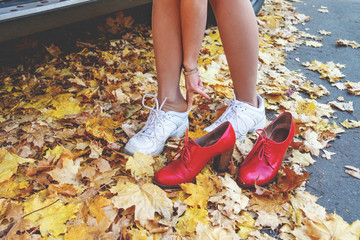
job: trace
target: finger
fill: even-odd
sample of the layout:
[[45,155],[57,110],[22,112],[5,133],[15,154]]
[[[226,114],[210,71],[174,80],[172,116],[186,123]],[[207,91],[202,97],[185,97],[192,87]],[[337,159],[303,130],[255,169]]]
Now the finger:
[[187,110],[190,110],[193,102],[194,92],[190,90],[191,91],[187,91],[186,96],[187,106]]
[[210,100],[210,98],[202,89],[196,88],[198,89],[194,90],[195,92],[201,95],[207,99],[208,100]]

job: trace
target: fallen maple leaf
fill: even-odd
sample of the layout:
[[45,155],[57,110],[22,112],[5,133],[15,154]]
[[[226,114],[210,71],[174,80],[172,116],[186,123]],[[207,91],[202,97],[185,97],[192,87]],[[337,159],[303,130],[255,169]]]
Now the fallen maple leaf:
[[1,148],[0,151],[0,183],[8,180],[12,177],[11,176],[17,172],[19,164],[30,163],[32,163],[36,160],[28,158],[23,158],[16,155],[8,152],[5,148]]
[[200,240],[219,240],[217,239],[226,240],[237,240],[241,238],[233,231],[228,231],[225,229],[218,227],[213,227],[209,225],[203,225],[202,223],[198,223],[196,229],[196,234],[193,239]]
[[150,177],[154,176],[154,171],[152,166],[155,162],[152,156],[140,153],[135,153],[133,157],[129,157],[128,161],[126,163],[126,170],[131,170],[131,173],[134,178],[138,180],[143,177]]
[[338,45],[343,46],[350,46],[354,49],[360,48],[360,44],[355,41],[346,40],[342,39],[338,39],[337,42]]
[[304,221],[304,231],[309,238],[312,239],[326,240],[330,239],[349,240],[355,240],[359,239],[360,235],[360,221],[358,220],[354,222],[350,225],[344,221],[341,217],[335,214],[329,214],[326,219],[327,220],[321,221]]
[[71,184],[77,186],[81,183],[80,182],[77,175],[80,167],[80,159],[75,160],[68,158],[64,158],[63,161],[63,167],[61,168],[55,168],[55,169],[48,172],[48,173],[53,179],[62,184]]
[[226,174],[224,178],[220,178],[222,183],[221,190],[216,193],[212,196],[211,196],[209,200],[210,202],[218,204],[218,208],[223,214],[229,218],[236,218],[240,211],[244,209],[248,205],[249,198],[244,195],[236,182],[227,174]]
[[71,203],[66,204],[58,199],[54,198],[45,198],[39,194],[33,194],[27,201],[23,203],[24,209],[25,219],[28,219],[40,227],[40,231],[43,237],[49,234],[56,238],[61,234],[65,233],[67,228],[65,224],[68,220],[75,218],[75,215],[79,208],[79,204]]
[[69,227],[68,230],[64,236],[64,240],[95,240],[99,239],[114,240],[116,239],[116,236],[112,233],[107,233],[104,231],[106,230],[99,227],[91,226],[87,225],[83,223],[81,224]]
[[282,168],[283,174],[278,175],[278,179],[276,185],[273,186],[274,189],[279,192],[288,192],[293,190],[297,188],[309,177],[309,173],[307,172],[301,175],[296,174],[293,170],[288,167],[284,167]]
[[157,186],[150,183],[145,183],[144,185],[140,186],[134,183],[128,182],[118,182],[117,186],[112,187],[110,191],[116,195],[110,199],[116,208],[126,209],[132,206],[135,206],[135,220],[139,221],[143,225],[149,220],[153,220],[155,212],[156,212],[162,215],[166,218],[170,218],[173,204],[164,191]]
[[188,236],[192,235],[195,231],[197,227],[198,224],[201,223],[204,225],[209,225],[209,221],[208,214],[207,210],[203,209],[200,209],[196,207],[189,207],[191,208],[187,208],[184,215],[180,217],[176,226],[176,230],[180,235],[184,236],[188,235]]
[[183,202],[186,204],[190,206],[195,207],[199,206],[201,208],[205,208],[210,197],[211,196],[217,193],[220,189],[221,184],[218,178],[216,177],[211,177],[211,178],[200,173],[200,174],[197,175],[196,180],[196,184],[190,183],[188,183],[180,184],[180,186],[184,192],[191,195]]

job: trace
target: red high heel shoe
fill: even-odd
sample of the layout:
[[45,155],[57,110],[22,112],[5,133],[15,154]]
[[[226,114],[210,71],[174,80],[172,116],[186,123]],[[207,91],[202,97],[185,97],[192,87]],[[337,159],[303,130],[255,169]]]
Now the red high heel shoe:
[[240,167],[238,174],[238,185],[245,187],[253,187],[256,185],[260,186],[265,185],[271,182],[275,179],[285,154],[294,137],[295,131],[294,122],[291,113],[285,112],[278,116],[275,120],[264,129],[256,130],[259,136],[253,148]]
[[187,132],[185,138],[181,140],[184,144],[183,148],[176,153],[173,158],[179,155],[177,159],[171,162],[156,173],[154,177],[154,183],[163,188],[171,188],[178,187],[179,184],[184,183],[194,182],[197,174],[202,170],[209,160],[215,157],[214,162],[214,167],[217,171],[222,172],[227,170],[236,140],[236,136],[233,127],[229,122],[225,122],[208,134],[200,138],[192,140],[188,138],[188,134]]

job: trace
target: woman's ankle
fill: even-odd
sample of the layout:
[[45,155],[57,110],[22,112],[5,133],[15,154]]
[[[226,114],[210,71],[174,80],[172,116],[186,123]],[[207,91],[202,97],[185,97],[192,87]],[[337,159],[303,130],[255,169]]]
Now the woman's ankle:
[[163,111],[166,112],[170,111],[181,112],[186,112],[187,110],[187,104],[185,100],[185,99],[180,100],[176,101],[169,99],[167,99],[164,104],[162,108]]

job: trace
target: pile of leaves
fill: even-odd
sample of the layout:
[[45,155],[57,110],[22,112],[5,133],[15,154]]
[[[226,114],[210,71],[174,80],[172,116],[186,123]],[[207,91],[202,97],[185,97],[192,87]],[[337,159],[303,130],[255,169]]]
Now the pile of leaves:
[[[330,119],[335,111],[331,105],[318,103],[316,99],[331,93],[323,86],[315,84],[300,74],[285,68],[285,52],[294,50],[301,44],[309,44],[308,38],[319,41],[319,37],[307,35],[298,31],[295,25],[307,21],[309,17],[296,12],[290,3],[282,0],[268,0],[258,18],[260,37],[258,92],[265,100],[269,117],[287,110],[292,113],[296,122],[297,133],[275,182],[265,188],[257,186],[254,190],[242,189],[234,181],[238,167],[252,147],[256,139],[256,135],[249,135],[243,143],[237,142],[233,157],[234,161],[226,174],[217,174],[208,164],[197,177],[196,183],[182,184],[179,189],[163,190],[152,183],[153,174],[167,163],[176,150],[178,138],[170,138],[162,155],[154,157],[137,153],[131,157],[122,153],[122,149],[130,137],[143,127],[149,112],[140,104],[144,93],[155,93],[157,88],[151,30],[147,25],[133,25],[133,19],[120,13],[110,17],[99,26],[100,33],[93,39],[76,41],[73,49],[78,50],[65,53],[60,47],[54,44],[47,46],[41,62],[28,61],[14,67],[5,66],[0,77],[0,238],[9,239],[264,239],[275,239],[267,233],[282,239],[358,239],[360,235],[360,221],[349,224],[336,214],[327,214],[325,209],[316,203],[317,198],[305,190],[305,182],[309,175],[305,168],[316,161],[311,156],[320,156],[321,150],[328,159],[333,154],[324,148],[345,130]],[[200,72],[206,91],[211,97],[211,102],[197,96],[190,117],[190,136],[195,138],[205,134],[202,130],[221,115],[226,107],[227,99],[232,97],[232,84],[218,29],[213,27],[207,29],[199,59]],[[343,77],[340,71],[341,65],[330,63],[324,64],[315,61],[304,65],[321,73],[321,77],[335,83]],[[347,82],[341,86],[358,95],[359,83]],[[344,123],[346,127],[360,127],[354,119]],[[149,98],[146,105],[155,104]],[[183,78],[181,84],[184,92]]]

